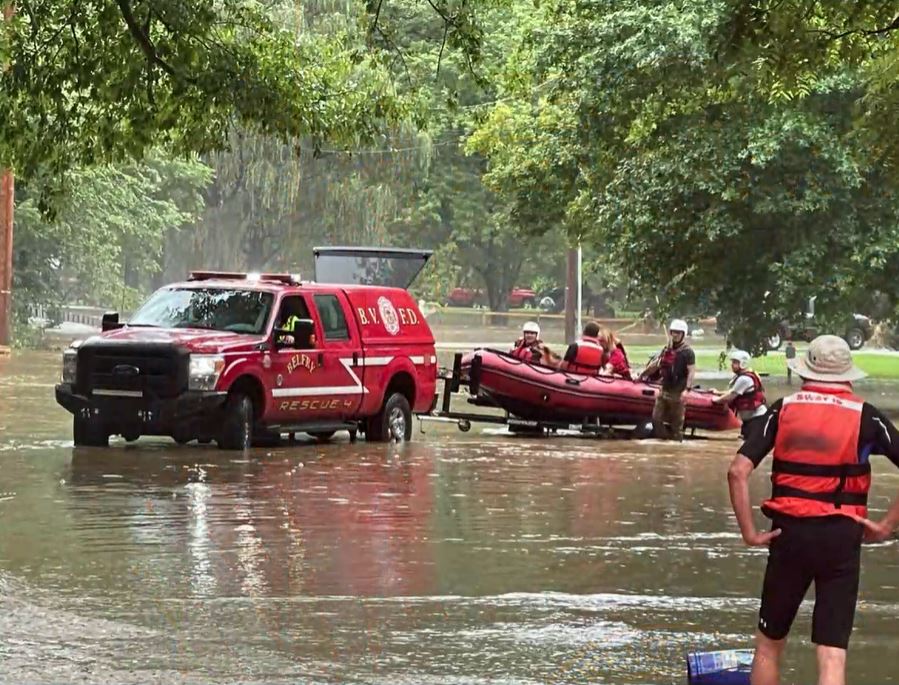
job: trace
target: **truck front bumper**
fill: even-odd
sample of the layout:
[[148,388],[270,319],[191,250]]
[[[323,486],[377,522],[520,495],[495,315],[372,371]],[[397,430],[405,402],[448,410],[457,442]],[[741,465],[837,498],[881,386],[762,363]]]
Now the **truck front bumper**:
[[213,434],[220,421],[224,404],[227,398],[227,392],[211,391],[207,392],[189,391],[175,398],[163,399],[109,391],[99,391],[88,396],[76,393],[70,383],[63,383],[55,386],[56,401],[75,416],[100,422],[110,434],[161,435],[186,435]]

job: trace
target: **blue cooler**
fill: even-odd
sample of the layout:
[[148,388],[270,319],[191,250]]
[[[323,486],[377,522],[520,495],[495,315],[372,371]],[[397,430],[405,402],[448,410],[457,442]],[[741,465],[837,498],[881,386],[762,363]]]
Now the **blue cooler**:
[[687,654],[688,676],[688,685],[750,685],[750,674],[754,650],[745,649],[711,652],[693,653]]

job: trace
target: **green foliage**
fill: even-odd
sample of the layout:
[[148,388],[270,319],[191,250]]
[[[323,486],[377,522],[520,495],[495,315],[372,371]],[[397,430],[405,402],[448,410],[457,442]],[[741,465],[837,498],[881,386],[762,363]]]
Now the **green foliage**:
[[308,136],[310,145],[318,148],[325,139],[356,145],[373,140],[385,127],[408,116],[408,109],[395,92],[376,52],[364,52],[346,33],[317,34],[283,23],[295,17],[290,4],[282,1],[280,22],[265,4],[238,0],[84,0],[76,3],[59,0],[18,0],[14,20],[0,28],[4,50],[10,59],[10,68],[0,75],[0,109],[4,114],[4,125],[0,131],[0,160],[36,189],[38,180],[54,188],[67,170],[140,157],[159,145],[178,153],[202,153],[223,148],[233,124],[257,134],[275,136],[285,140]]
[[46,307],[51,313],[55,306],[63,304],[83,304],[130,309],[148,288],[154,275],[161,267],[163,245],[167,234],[193,222],[203,207],[202,189],[210,182],[211,171],[196,160],[173,160],[154,156],[145,163],[98,167],[73,172],[71,194],[62,199],[53,221],[43,217],[30,190],[23,187],[18,199],[14,257],[14,316],[19,326],[24,324],[35,307]]
[[[899,209],[897,180],[883,164],[885,147],[867,144],[866,127],[855,115],[870,98],[871,56],[852,38],[852,46],[837,41],[824,59],[815,52],[822,46],[811,27],[823,22],[828,27],[850,19],[820,3],[762,3],[559,0],[543,7],[540,21],[524,29],[504,85],[512,100],[496,105],[469,141],[470,150],[489,156],[488,184],[512,203],[511,215],[540,231],[561,223],[570,234],[603,249],[635,292],[655,294],[654,308],[661,316],[673,311],[721,313],[722,321],[744,345],[758,349],[776,320],[802,313],[809,295],[818,295],[818,308],[823,317],[844,315],[847,302],[858,303],[875,287],[899,301]],[[872,12],[851,20],[875,23],[891,13],[862,2]],[[790,17],[797,4],[806,5],[811,14],[801,28]],[[892,47],[871,53],[881,60],[895,47],[895,36],[883,40]]]

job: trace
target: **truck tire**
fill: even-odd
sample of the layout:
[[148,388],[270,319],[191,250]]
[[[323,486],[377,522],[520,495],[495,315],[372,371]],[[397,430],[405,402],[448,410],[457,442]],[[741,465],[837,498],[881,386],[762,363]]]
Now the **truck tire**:
[[98,447],[108,447],[109,435],[99,422],[75,416],[73,420],[73,438],[75,446]]
[[236,392],[229,396],[225,406],[222,428],[217,441],[219,449],[230,450],[246,450],[251,446],[253,439],[254,409],[251,398],[244,393]]
[[864,345],[866,340],[864,332],[859,328],[850,328],[845,335],[845,339],[851,350],[855,351],[861,349]]
[[366,435],[367,441],[376,442],[395,441],[399,442],[412,440],[412,412],[408,401],[405,396],[400,393],[393,393],[385,401],[379,413],[368,420]]

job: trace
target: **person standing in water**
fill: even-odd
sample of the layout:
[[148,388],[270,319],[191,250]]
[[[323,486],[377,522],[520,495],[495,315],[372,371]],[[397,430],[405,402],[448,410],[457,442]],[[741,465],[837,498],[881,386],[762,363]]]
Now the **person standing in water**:
[[736,414],[742,423],[741,436],[746,437],[753,424],[758,424],[763,418],[767,412],[766,399],[763,386],[760,378],[756,372],[750,368],[751,356],[747,352],[740,350],[732,350],[729,356],[734,376],[730,382],[727,392],[721,394],[711,401],[717,404],[727,404]]
[[662,387],[656,398],[652,416],[653,433],[656,438],[682,440],[686,401],[685,394],[692,386],[695,373],[695,353],[686,341],[688,326],[685,320],[674,319],[669,326],[669,342],[657,357],[649,363],[640,378],[646,379],[661,376]]
[[[730,498],[743,540],[749,546],[770,546],[763,586],[751,680],[752,685],[778,685],[782,655],[792,623],[811,583],[815,582],[815,606],[812,621],[812,641],[817,649],[818,685],[845,685],[846,656],[857,605],[861,542],[883,542],[899,525],[899,497],[879,522],[868,520],[867,497],[871,481],[870,454],[882,454],[899,467],[899,431],[881,412],[853,393],[852,382],[866,376],[853,363],[848,344],[837,336],[825,335],[813,340],[805,356],[791,360],[791,367],[804,382],[800,391],[772,404],[758,430],[753,430],[738,451],[728,471]],[[751,473],[773,449],[772,495],[762,506],[762,512],[773,521],[770,532],[758,532],[753,520],[748,483]]]

